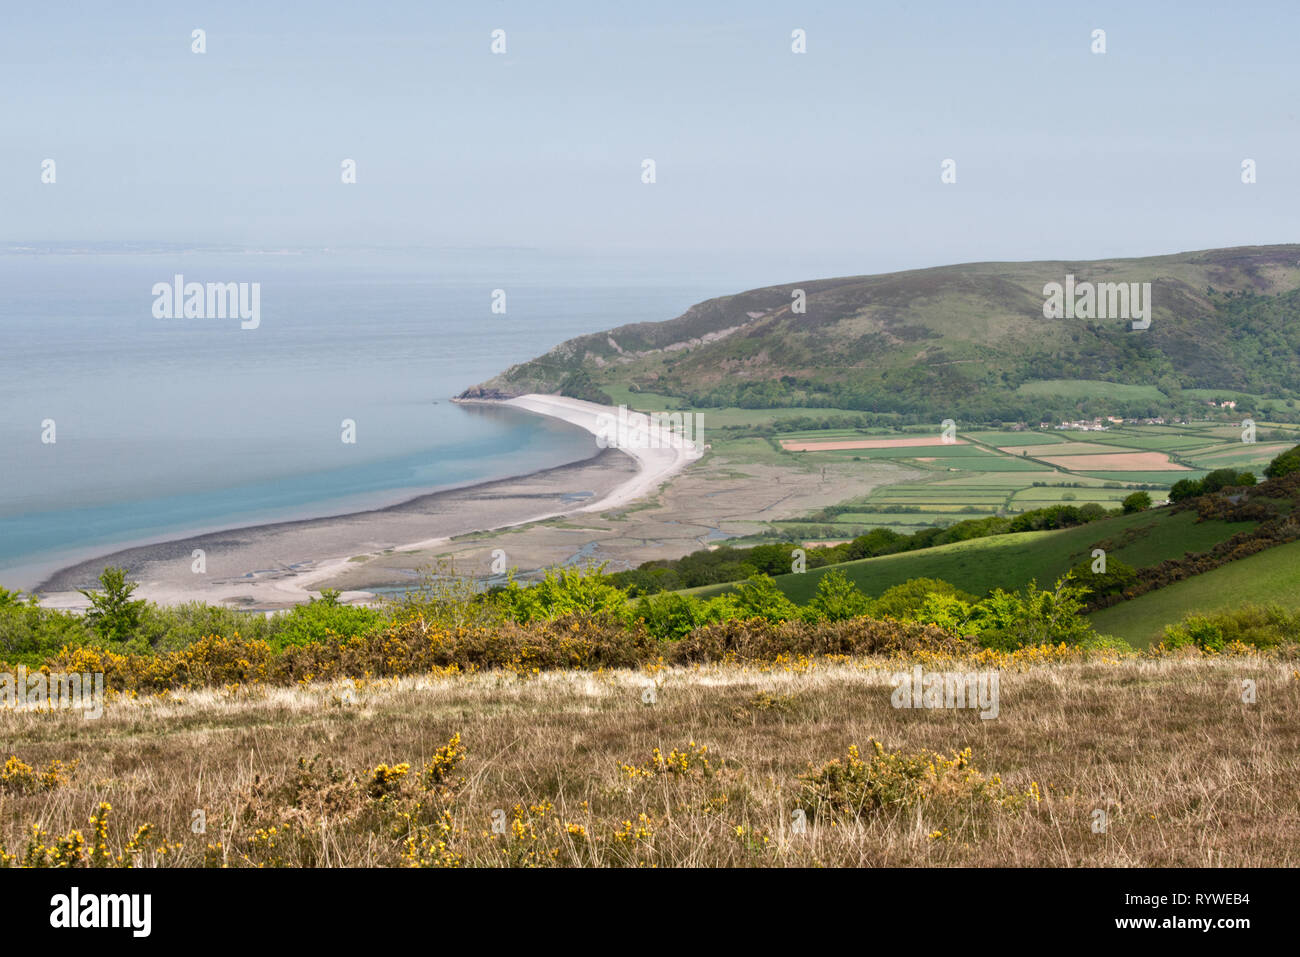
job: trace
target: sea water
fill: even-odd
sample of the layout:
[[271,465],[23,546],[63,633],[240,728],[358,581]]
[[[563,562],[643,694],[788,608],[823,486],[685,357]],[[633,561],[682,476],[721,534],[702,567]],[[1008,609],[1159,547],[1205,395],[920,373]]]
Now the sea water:
[[[663,276],[636,260],[595,260],[518,250],[254,250],[119,245],[10,247],[0,252],[0,585],[29,588],[61,566],[124,546],[205,531],[379,507],[431,490],[490,480],[585,459],[596,453],[594,437],[565,423],[517,411],[453,405],[451,396],[570,337],[627,323],[671,319],[702,298],[737,291],[725,277]],[[258,283],[260,316],[255,328],[237,318],[155,317],[153,288],[178,276],[188,283]]]

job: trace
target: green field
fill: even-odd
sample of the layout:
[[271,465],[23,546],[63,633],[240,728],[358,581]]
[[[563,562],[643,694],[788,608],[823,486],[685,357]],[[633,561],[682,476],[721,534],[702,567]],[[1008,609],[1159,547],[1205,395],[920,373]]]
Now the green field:
[[1158,402],[1165,397],[1155,385],[1128,385],[1096,380],[1055,379],[1051,380],[1038,380],[1025,383],[1016,390],[1017,394],[1035,396],[1055,396],[1074,400],[1108,397],[1125,401]]
[[1270,549],[1094,613],[1090,618],[1098,632],[1124,638],[1136,646],[1146,646],[1160,637],[1165,626],[1178,621],[1188,614],[1232,609],[1247,604],[1278,604],[1290,609],[1300,608],[1300,541]]

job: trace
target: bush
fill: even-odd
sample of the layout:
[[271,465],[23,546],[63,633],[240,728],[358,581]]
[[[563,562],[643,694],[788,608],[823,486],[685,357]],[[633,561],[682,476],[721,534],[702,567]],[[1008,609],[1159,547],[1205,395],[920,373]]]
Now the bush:
[[632,613],[627,601],[627,594],[608,580],[601,567],[591,569],[565,568],[548,570],[541,581],[529,586],[522,586],[512,577],[507,586],[495,593],[495,600],[508,619],[521,623],[554,619],[561,616],[581,613],[592,614],[608,614],[630,621]]
[[1292,612],[1278,605],[1262,606],[1252,604],[1229,610],[1200,614],[1190,614],[1179,623],[1166,627],[1160,643],[1167,649],[1194,646],[1204,651],[1219,652],[1229,645],[1236,643],[1267,649],[1300,640],[1300,611]]
[[635,607],[635,616],[643,622],[651,635],[658,639],[678,640],[707,621],[706,604],[698,599],[675,593],[667,592],[640,598]]
[[911,622],[858,618],[835,622],[810,622],[794,620],[776,623],[757,618],[747,620],[733,619],[712,623],[696,629],[672,648],[670,661],[681,664],[729,660],[773,662],[778,656],[857,655],[907,653],[924,650],[942,654],[954,654],[975,648],[972,643],[934,626]]
[[0,607],[0,661],[38,667],[64,647],[77,647],[95,638],[82,616],[72,613],[39,608],[34,601],[26,604],[7,604]]
[[1204,616],[1192,615],[1184,619],[1181,623],[1168,627],[1165,632],[1161,643],[1165,648],[1172,649],[1193,645],[1205,651],[1217,652],[1222,651],[1224,644],[1222,630],[1212,621]]
[[238,611],[227,607],[194,602],[174,606],[162,607],[150,603],[143,608],[137,631],[142,651],[150,648],[159,652],[180,650],[205,637],[213,635],[241,636],[247,639],[270,641],[277,624],[286,618],[288,614],[280,614],[269,620],[263,614]]
[[300,605],[275,619],[271,637],[271,646],[277,650],[290,646],[299,646],[325,640],[330,637],[349,638],[375,633],[385,627],[388,621],[384,614],[371,608],[337,604],[337,595],[324,595],[319,599],[314,599],[306,605]]
[[1182,479],[1175,483],[1171,488],[1169,496],[1171,502],[1177,502],[1197,496],[1215,493],[1225,488],[1243,486],[1249,487],[1257,484],[1257,478],[1253,473],[1246,471],[1239,472],[1230,468],[1213,470],[1200,480]]
[[813,814],[864,816],[892,808],[923,805],[933,810],[957,810],[967,815],[975,803],[1011,808],[1020,807],[1037,792],[1020,795],[1007,791],[998,776],[987,777],[972,766],[970,748],[947,756],[923,749],[915,752],[887,751],[879,741],[871,740],[865,760],[856,746],[851,746],[844,761],[834,760],[801,777],[799,804]]

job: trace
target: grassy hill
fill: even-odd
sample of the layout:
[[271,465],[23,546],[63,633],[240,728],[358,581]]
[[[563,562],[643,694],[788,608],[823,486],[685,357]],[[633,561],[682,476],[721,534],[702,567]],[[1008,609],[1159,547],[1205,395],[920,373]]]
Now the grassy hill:
[[[888,589],[916,578],[938,578],[981,597],[995,588],[1017,590],[1033,579],[1045,585],[1090,559],[1093,548],[1104,549],[1109,560],[1122,562],[1136,570],[1122,592],[1098,597],[1101,608],[1090,615],[1097,632],[1120,637],[1141,648],[1159,638],[1164,628],[1190,614],[1232,610],[1248,604],[1300,609],[1300,546],[1295,508],[1300,501],[1300,472],[1275,479],[1252,491],[1198,496],[1173,506],[1126,515],[1116,515],[1072,528],[996,535],[854,561],[831,564],[802,573],[777,576],[774,580],[784,594],[803,605],[815,595],[819,580],[833,570],[843,571],[866,594],[876,598]],[[722,592],[732,585],[718,585],[692,590],[700,597]]]
[[[788,283],[707,300],[671,321],[633,324],[567,341],[538,359],[523,363],[466,392],[470,397],[556,391],[596,399],[649,393],[695,407],[818,407],[971,419],[1029,420],[1065,409],[1145,415],[1182,408],[1205,408],[1199,389],[1286,401],[1300,392],[1300,245],[1211,250],[1148,258],[1086,262],[974,263],[886,274]],[[1072,274],[1078,282],[1151,282],[1152,320],[1149,329],[1135,331],[1122,319],[1044,319],[1044,286]],[[797,289],[806,294],[806,312],[793,311]]]
[[[835,568],[844,572],[865,593],[876,598],[889,588],[915,578],[938,578],[981,597],[997,587],[1010,590],[1022,587],[1032,579],[1048,584],[1091,555],[1092,548],[1103,547],[1108,555],[1134,567],[1145,567],[1190,553],[1200,553],[1238,533],[1256,527],[1256,522],[1197,521],[1195,512],[1159,510],[1119,516],[1067,529],[998,535],[909,552],[836,564],[774,578],[779,588],[796,603],[805,603],[814,595],[820,577]],[[715,585],[689,590],[692,594],[706,596],[727,590],[731,585]]]
[[1300,608],[1300,542],[1293,542],[1245,558],[1094,613],[1090,618],[1099,632],[1124,638],[1135,646],[1142,647],[1159,638],[1165,626],[1190,614],[1233,609],[1245,604],[1280,605],[1289,609]]

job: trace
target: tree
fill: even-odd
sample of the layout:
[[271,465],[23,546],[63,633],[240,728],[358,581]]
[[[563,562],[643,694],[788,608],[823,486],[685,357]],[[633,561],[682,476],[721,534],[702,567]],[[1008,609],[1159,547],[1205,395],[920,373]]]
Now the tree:
[[1144,511],[1150,508],[1152,504],[1151,496],[1146,491],[1139,491],[1131,494],[1124,498],[1122,502],[1122,509],[1124,514],[1131,514]]
[[945,581],[931,578],[917,578],[889,588],[872,604],[871,613],[874,617],[888,617],[900,620],[914,620],[932,594],[954,597],[968,604],[978,601],[976,596],[963,591]]
[[1169,498],[1171,502],[1178,502],[1202,494],[1203,488],[1201,481],[1187,479],[1183,479],[1174,483],[1169,492]]
[[748,618],[765,618],[772,623],[797,617],[800,611],[778,587],[770,576],[759,574],[736,586],[730,596],[735,602],[739,617]]
[[1089,590],[1091,599],[1121,593],[1137,581],[1137,570],[1115,557],[1108,557],[1105,563],[1105,572],[1092,572],[1093,559],[1086,558],[1071,570],[1080,584]]
[[87,610],[85,617],[88,624],[103,638],[108,641],[123,642],[131,638],[140,624],[146,602],[142,600],[134,600],[130,597],[139,583],[128,582],[126,569],[114,566],[104,569],[98,580],[103,590],[99,592],[77,589],[91,601],[91,608]]
[[1265,470],[1265,475],[1269,478],[1279,478],[1300,470],[1300,446],[1296,446],[1273,459]]
[[821,576],[818,581],[815,595],[808,606],[816,619],[828,621],[840,621],[867,615],[873,603],[841,569],[834,569]]
[[1256,484],[1256,477],[1251,472],[1239,472],[1230,468],[1213,470],[1201,480],[1202,493],[1207,494],[1217,492],[1224,488],[1234,486],[1252,486]]
[[1050,589],[1039,589],[1034,579],[1021,591],[1010,593],[998,588],[974,608],[972,619],[979,630],[979,641],[985,646],[1007,649],[1039,644],[1076,644],[1094,634],[1091,624],[1084,615],[1088,587],[1076,581],[1072,572],[1068,572]]

